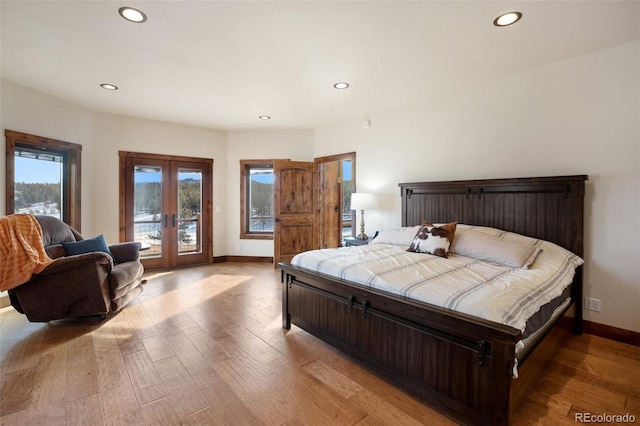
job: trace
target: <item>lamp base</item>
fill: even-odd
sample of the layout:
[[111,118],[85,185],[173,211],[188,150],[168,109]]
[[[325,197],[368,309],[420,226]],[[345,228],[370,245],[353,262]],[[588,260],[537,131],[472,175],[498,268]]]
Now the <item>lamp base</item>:
[[360,210],[361,216],[360,230],[360,234],[356,236],[356,239],[363,240],[368,240],[368,236],[365,233],[365,227],[364,214],[364,210]]

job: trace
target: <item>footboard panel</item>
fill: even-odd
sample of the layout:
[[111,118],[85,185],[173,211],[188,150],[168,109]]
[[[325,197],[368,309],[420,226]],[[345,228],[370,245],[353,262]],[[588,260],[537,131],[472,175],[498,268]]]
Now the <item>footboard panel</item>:
[[441,309],[376,293],[303,272],[290,266],[281,265],[286,271],[283,275],[283,326],[287,329],[291,322],[368,365],[396,385],[405,389],[422,400],[459,421],[470,424],[507,424],[509,415],[509,397],[515,344],[520,333],[511,328],[492,323],[487,325]]

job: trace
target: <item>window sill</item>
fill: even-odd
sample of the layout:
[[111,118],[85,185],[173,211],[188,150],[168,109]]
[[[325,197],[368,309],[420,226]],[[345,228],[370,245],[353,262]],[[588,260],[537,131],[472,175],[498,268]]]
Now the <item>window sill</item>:
[[273,240],[273,234],[240,234],[240,239],[245,239],[264,240]]

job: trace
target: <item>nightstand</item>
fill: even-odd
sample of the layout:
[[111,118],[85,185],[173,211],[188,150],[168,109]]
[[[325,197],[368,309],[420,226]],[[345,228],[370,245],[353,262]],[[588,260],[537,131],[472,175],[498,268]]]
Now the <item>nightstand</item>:
[[344,238],[344,243],[346,247],[353,246],[367,245],[367,244],[373,240],[373,237],[369,237],[368,239],[364,240],[358,239],[354,237],[347,237],[349,238]]

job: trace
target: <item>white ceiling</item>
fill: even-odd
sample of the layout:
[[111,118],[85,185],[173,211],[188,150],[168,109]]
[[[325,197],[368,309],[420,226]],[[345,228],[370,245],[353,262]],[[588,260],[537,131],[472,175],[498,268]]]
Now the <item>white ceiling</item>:
[[[1,1],[1,77],[97,111],[219,129],[284,128],[309,128],[355,118],[440,95],[451,90],[605,48],[640,39],[640,1],[335,1],[193,1]],[[523,20],[512,26],[498,29],[491,24],[498,14],[514,9],[523,12]],[[147,13],[148,21],[137,25],[119,17],[118,8],[124,5],[136,7]],[[341,91],[331,87],[337,81],[348,81],[352,87]],[[113,92],[100,88],[99,83],[113,83],[121,89]],[[257,119],[262,114],[273,116],[269,122]]]

